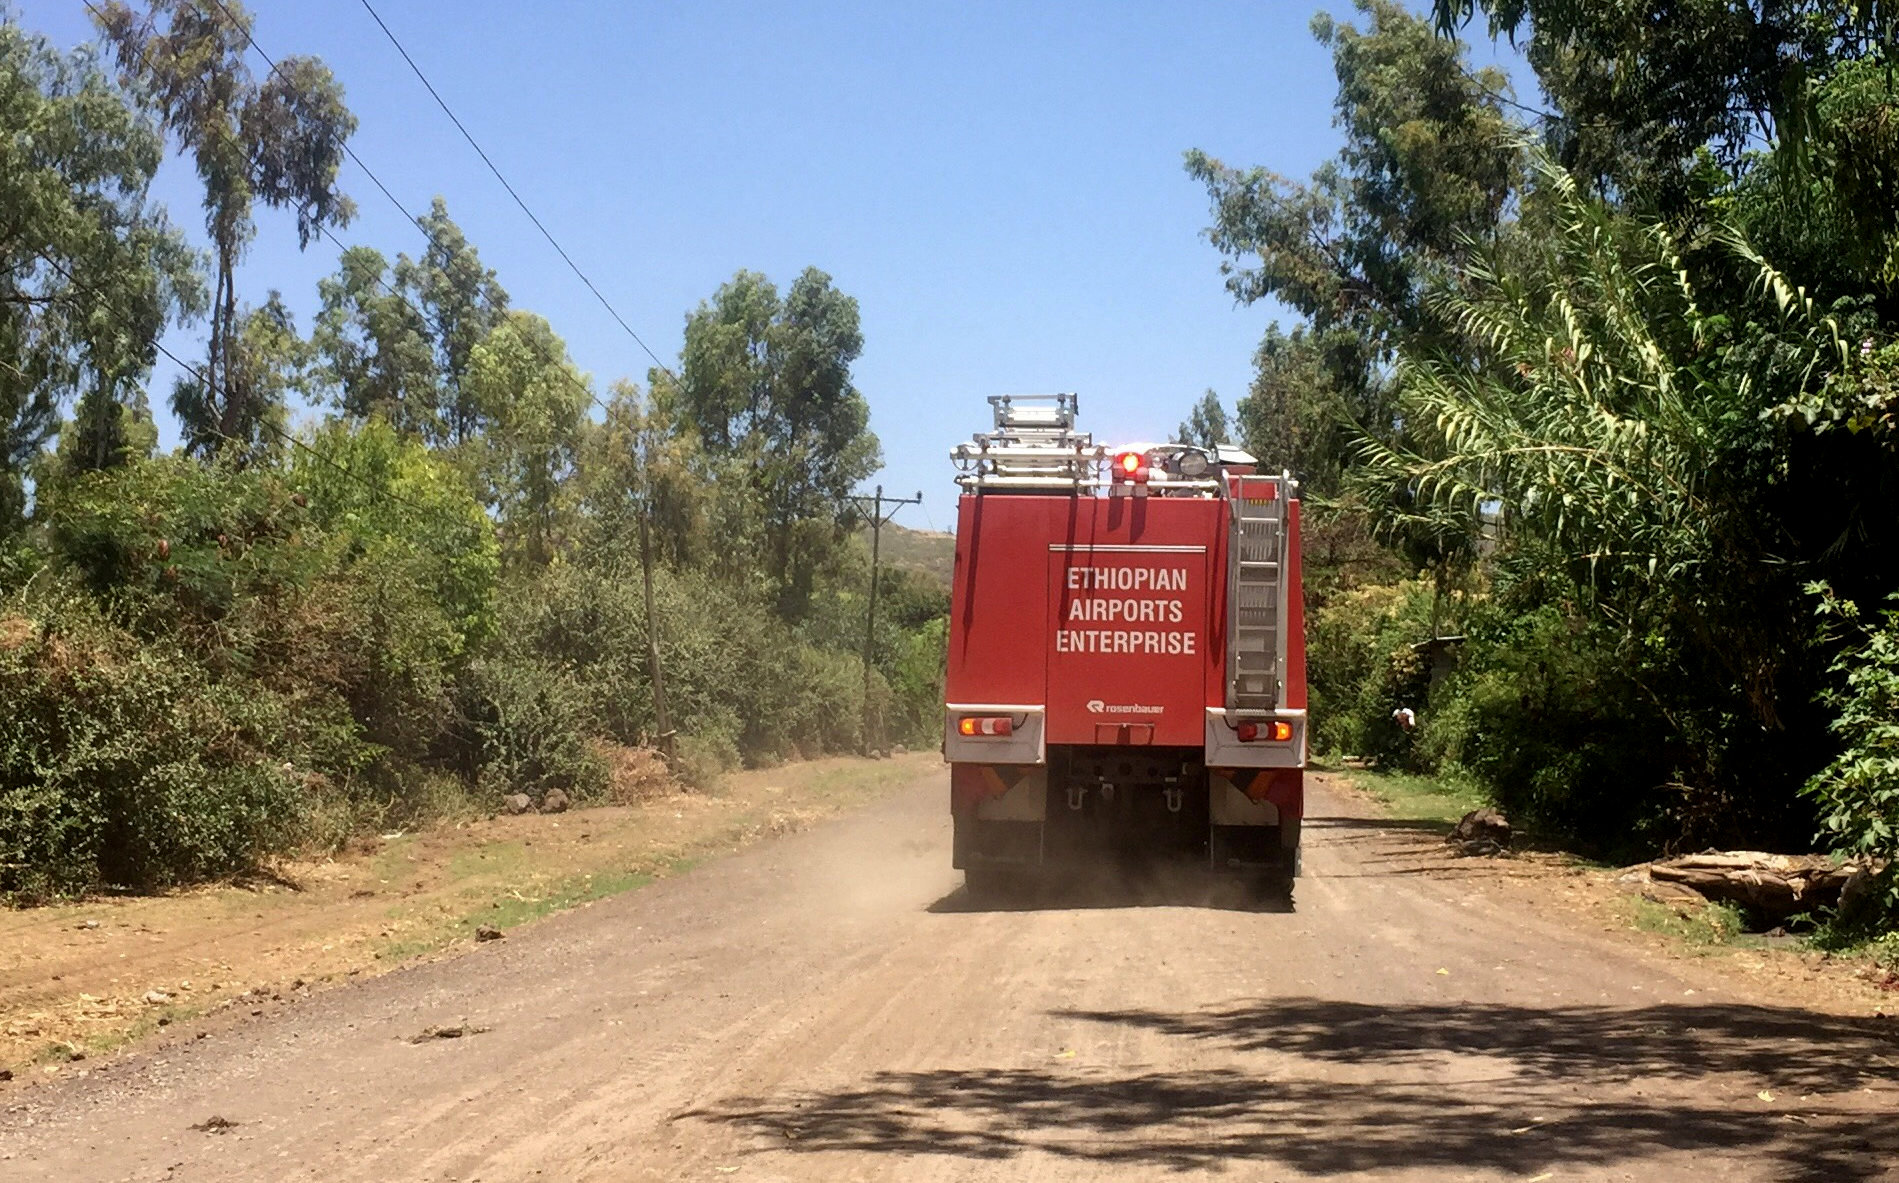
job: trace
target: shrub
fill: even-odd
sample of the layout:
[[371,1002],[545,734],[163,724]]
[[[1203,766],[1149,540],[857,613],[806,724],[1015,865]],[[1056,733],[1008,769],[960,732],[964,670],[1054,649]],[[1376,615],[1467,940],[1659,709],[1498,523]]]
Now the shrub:
[[141,640],[105,620],[80,596],[64,594],[30,603],[16,598],[0,621],[0,699],[9,704],[0,718],[0,892],[31,897],[116,886],[150,889],[241,870],[294,844],[305,832],[307,805],[302,779],[279,763],[284,727],[283,705],[271,696],[220,684],[185,653],[169,645]]
[[56,568],[86,586],[115,619],[142,637],[183,650],[230,693],[272,698],[286,708],[275,755],[325,778],[324,833],[364,821],[426,816],[443,794],[423,765],[454,759],[442,746],[452,704],[451,685],[473,647],[493,633],[497,554],[491,525],[453,470],[382,423],[333,424],[311,435],[286,470],[205,465],[173,456],[65,478],[48,489],[46,509]]
[[1805,792],[1820,804],[1823,835],[1841,853],[1887,861],[1887,867],[1877,884],[1876,921],[1889,924],[1899,916],[1899,595],[1891,596],[1874,620],[1862,623],[1857,605],[1837,597],[1822,583],[1812,589],[1821,596],[1819,609],[1825,621],[1852,629],[1852,636],[1830,668],[1837,681],[1820,695],[1823,702],[1837,713],[1833,729],[1843,746],[1833,760],[1807,783]]
[[1567,837],[1598,853],[1633,852],[1655,836],[1671,799],[1655,790],[1680,779],[1670,771],[1667,730],[1631,675],[1632,662],[1615,637],[1550,605],[1516,616],[1498,613],[1475,623],[1457,669],[1432,695],[1430,710],[1421,716],[1418,738],[1419,758],[1435,766],[1466,769],[1517,823],[1529,830]]
[[717,731],[679,735],[675,740],[674,771],[680,782],[691,788],[704,791],[715,787],[724,774],[739,766],[741,758],[736,744],[729,735]]
[[592,742],[589,705],[580,684],[551,661],[505,655],[479,658],[470,665],[461,685],[461,713],[479,772],[478,791],[491,801],[516,791],[538,797],[557,787],[579,802],[603,797],[609,780],[606,763]]
[[[862,675],[855,655],[818,648],[802,641],[774,614],[763,593],[697,573],[662,570],[654,574],[671,723],[679,736],[695,736],[752,763],[855,749],[862,728]],[[583,732],[634,745],[654,743],[656,735],[648,663],[644,600],[637,568],[561,565],[509,581],[501,605],[502,629],[493,653],[515,661],[546,661],[571,682],[573,724]],[[885,693],[880,677],[873,679],[873,694]]]
[[1428,666],[1415,647],[1431,635],[1433,588],[1420,580],[1393,584],[1369,585],[1337,593],[1309,619],[1307,659],[1310,714],[1315,724],[1314,746],[1320,750],[1375,756],[1384,764],[1407,768],[1417,766],[1412,737],[1396,726],[1391,713],[1401,706],[1411,707],[1427,720]]

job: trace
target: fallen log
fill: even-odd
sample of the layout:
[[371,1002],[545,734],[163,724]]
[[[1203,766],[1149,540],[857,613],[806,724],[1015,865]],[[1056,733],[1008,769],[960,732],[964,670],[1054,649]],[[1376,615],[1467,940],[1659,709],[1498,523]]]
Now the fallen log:
[[1620,878],[1663,903],[1689,898],[1688,891],[1704,900],[1739,905],[1761,927],[1774,927],[1794,916],[1838,907],[1842,897],[1872,873],[1861,865],[1820,856],[1796,856],[1741,851],[1711,852],[1656,861],[1631,868]]

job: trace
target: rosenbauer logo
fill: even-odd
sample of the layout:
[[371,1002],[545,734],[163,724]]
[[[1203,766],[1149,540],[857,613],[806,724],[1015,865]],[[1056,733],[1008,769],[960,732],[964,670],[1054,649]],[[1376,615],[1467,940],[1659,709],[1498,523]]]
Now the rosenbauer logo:
[[1109,704],[1099,699],[1089,701],[1086,705],[1088,711],[1094,714],[1120,714],[1159,715],[1164,713],[1164,706],[1141,704]]

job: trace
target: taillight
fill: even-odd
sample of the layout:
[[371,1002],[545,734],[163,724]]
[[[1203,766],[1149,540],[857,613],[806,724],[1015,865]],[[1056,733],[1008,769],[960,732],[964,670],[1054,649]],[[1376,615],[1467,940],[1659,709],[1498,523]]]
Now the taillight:
[[968,737],[1007,737],[1013,734],[1013,722],[1011,717],[964,716],[960,718],[958,728],[961,735]]
[[1286,742],[1291,740],[1293,735],[1293,726],[1289,721],[1275,720],[1267,723],[1246,722],[1239,724],[1236,730],[1237,738],[1242,742],[1268,741],[1273,742]]

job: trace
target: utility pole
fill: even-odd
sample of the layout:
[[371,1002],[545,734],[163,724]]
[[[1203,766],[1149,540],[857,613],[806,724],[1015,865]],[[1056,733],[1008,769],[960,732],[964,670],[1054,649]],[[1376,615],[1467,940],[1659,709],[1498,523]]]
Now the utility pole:
[[881,526],[889,521],[902,506],[922,504],[922,492],[909,499],[890,498],[884,495],[882,486],[878,484],[872,496],[854,495],[849,498],[861,507],[867,507],[873,536],[872,563],[868,600],[867,623],[862,659],[863,673],[863,748],[867,753],[876,749],[870,691],[878,586]]

